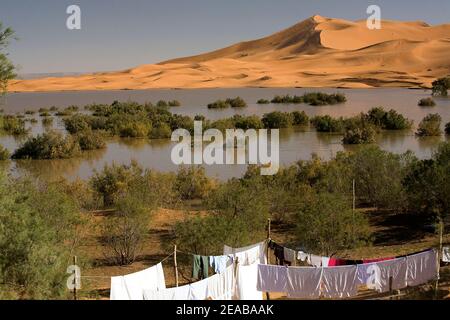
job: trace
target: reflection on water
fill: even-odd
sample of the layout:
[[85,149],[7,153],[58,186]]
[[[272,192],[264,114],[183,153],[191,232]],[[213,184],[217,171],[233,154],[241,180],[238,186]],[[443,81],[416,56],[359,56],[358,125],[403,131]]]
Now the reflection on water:
[[[394,89],[369,89],[337,90],[347,94],[348,102],[343,105],[316,107],[301,105],[258,105],[253,102],[261,98],[271,99],[275,94],[300,94],[311,90],[303,89],[207,89],[205,90],[158,90],[93,92],[29,93],[13,94],[9,96],[5,110],[10,113],[54,105],[61,107],[74,104],[83,105],[94,102],[103,103],[110,103],[115,100],[134,100],[139,102],[175,99],[180,100],[184,106],[170,109],[172,112],[191,116],[202,114],[211,119],[223,118],[238,114],[255,114],[259,115],[276,110],[285,111],[303,110],[310,116],[328,114],[334,116],[350,116],[367,111],[372,107],[381,105],[387,108],[393,108],[418,123],[427,113],[440,113],[445,123],[450,121],[450,99],[436,99],[437,106],[433,108],[419,108],[416,103],[422,98],[429,96],[429,92],[418,90]],[[134,159],[143,167],[165,172],[178,170],[177,166],[172,163],[170,157],[174,143],[168,140],[124,139],[109,139],[106,149],[84,153],[80,158],[67,160],[13,161],[1,162],[1,166],[9,166],[16,175],[26,173],[45,178],[63,176],[72,179],[79,177],[83,179],[89,178],[95,170],[100,170],[108,163],[130,164]],[[356,146],[343,146],[341,142],[342,136],[316,132],[310,128],[294,128],[280,130],[280,161],[282,165],[290,165],[299,160],[309,160],[313,153],[326,160],[335,157],[338,152],[346,150],[354,150]],[[383,132],[378,135],[377,144],[385,150],[396,153],[403,153],[410,150],[420,158],[429,158],[439,143],[450,139],[446,137],[416,137],[413,130],[405,131]],[[245,165],[214,165],[205,167],[207,175],[221,179],[242,176],[246,169]],[[250,106],[244,109],[208,110],[205,105],[213,100],[239,96],[244,98]],[[24,138],[16,138],[9,136],[0,136],[0,143],[12,152],[23,142]],[[37,114],[31,117],[38,119],[37,123],[26,122],[33,136],[43,132],[42,119]],[[50,128],[64,132],[62,118],[54,117],[53,123]],[[325,92],[336,92],[336,89],[320,89]]]

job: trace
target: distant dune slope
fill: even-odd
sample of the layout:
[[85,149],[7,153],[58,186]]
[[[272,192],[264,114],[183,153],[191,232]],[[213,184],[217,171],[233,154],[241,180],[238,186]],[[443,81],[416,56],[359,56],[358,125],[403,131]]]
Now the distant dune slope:
[[183,88],[244,87],[345,87],[354,88],[377,87],[429,87],[435,78],[450,74],[450,24],[431,26],[423,22],[382,21],[382,30],[369,30],[366,26],[366,21],[353,22],[344,20],[314,16],[282,31],[261,39],[239,43],[223,49],[195,56],[176,59],[152,65],[145,65],[119,72],[98,73],[69,77],[12,81],[9,87],[10,91],[104,90],[119,89]]

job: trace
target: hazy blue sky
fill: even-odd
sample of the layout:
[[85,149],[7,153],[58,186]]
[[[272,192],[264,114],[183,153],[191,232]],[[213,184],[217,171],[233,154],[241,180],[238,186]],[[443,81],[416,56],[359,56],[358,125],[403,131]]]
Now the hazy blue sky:
[[[369,4],[377,4],[382,7],[382,19],[415,20],[422,20],[432,24],[450,23],[450,0],[297,0],[82,0],[0,0],[0,21],[14,29],[21,39],[10,47],[11,57],[16,65],[21,65],[21,73],[117,70],[148,63],[154,63],[171,58],[195,54],[226,46],[239,41],[253,39],[271,34],[315,14],[326,16],[356,20],[366,18],[366,9]],[[82,31],[71,31],[66,28],[66,7],[72,4],[80,5],[82,12]]]

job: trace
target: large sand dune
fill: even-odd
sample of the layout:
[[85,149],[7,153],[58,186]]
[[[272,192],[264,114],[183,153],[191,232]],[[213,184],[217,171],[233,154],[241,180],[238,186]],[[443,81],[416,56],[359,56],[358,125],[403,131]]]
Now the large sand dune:
[[99,73],[70,77],[12,81],[9,88],[10,91],[104,90],[119,89],[182,88],[246,87],[349,87],[353,88],[376,87],[429,87],[435,78],[450,75],[450,24],[431,26],[423,22],[411,22],[383,21],[381,30],[369,30],[366,26],[366,21],[350,21],[314,16],[287,29],[262,39],[240,43],[220,50],[196,56],[176,59],[152,65],[145,65],[119,72]]

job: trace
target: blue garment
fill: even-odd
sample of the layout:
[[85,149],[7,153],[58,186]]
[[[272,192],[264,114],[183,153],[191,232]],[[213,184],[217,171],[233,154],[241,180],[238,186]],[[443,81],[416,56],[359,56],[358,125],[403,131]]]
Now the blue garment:
[[230,258],[230,257],[226,255],[221,255],[223,256],[210,256],[209,258],[211,267],[214,268],[215,273],[222,273],[226,269],[228,261]]

